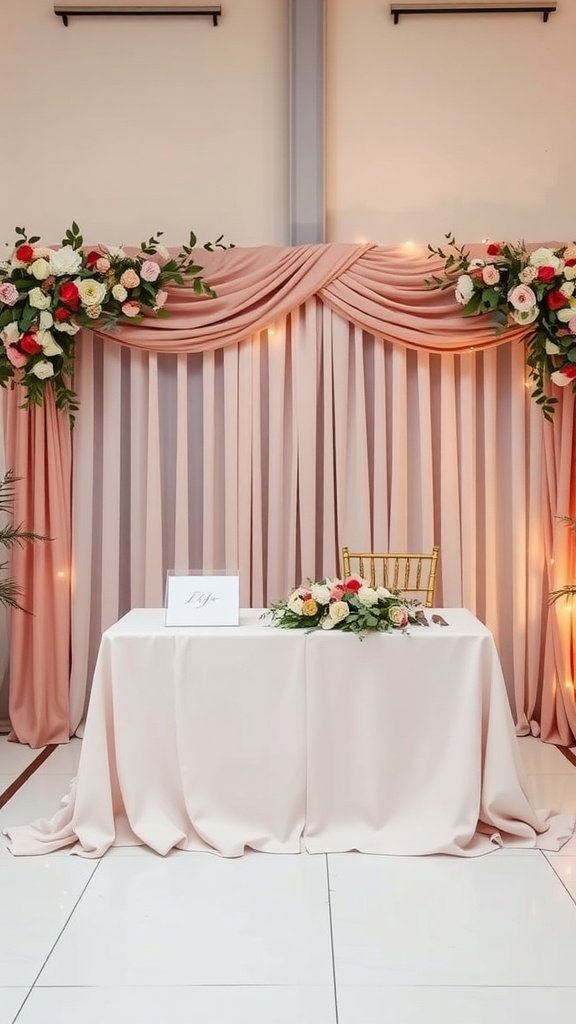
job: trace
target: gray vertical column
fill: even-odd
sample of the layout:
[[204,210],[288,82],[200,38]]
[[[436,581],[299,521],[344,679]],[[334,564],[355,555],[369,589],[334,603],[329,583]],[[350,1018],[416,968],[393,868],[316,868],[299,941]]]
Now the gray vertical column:
[[290,0],[290,238],[291,244],[318,243],[325,240],[325,0]]

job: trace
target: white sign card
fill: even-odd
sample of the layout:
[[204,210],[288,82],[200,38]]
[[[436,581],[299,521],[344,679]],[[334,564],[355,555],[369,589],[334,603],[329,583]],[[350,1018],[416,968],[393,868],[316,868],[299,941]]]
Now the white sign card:
[[166,589],[166,626],[223,626],[239,624],[239,576],[223,574],[186,574],[168,573]]

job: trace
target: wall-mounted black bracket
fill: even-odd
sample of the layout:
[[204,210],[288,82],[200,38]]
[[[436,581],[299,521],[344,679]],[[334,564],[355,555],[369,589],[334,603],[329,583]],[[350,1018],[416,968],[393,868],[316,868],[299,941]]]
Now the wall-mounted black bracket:
[[400,17],[411,15],[472,14],[487,14],[538,13],[542,14],[543,22],[547,22],[550,14],[557,11],[557,0],[549,0],[549,2],[524,0],[524,2],[495,2],[482,4],[477,2],[465,2],[425,4],[421,3],[391,3],[390,10],[395,25],[399,23]]
[[164,5],[150,6],[113,6],[95,5],[89,6],[69,4],[54,4],[54,13],[61,18],[64,26],[68,27],[69,17],[86,16],[181,16],[210,17],[214,26],[218,26],[218,21],[222,13],[221,5],[201,6],[168,6]]

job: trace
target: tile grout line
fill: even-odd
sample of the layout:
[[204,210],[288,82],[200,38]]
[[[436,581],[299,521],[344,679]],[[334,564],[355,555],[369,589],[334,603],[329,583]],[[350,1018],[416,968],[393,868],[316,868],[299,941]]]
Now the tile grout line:
[[[16,1024],[19,1017],[36,985],[37,982],[49,959],[57,945],[89,885],[100,865],[101,861],[99,859],[86,882],[57,936],[42,963],[33,981],[25,998],[16,1015],[13,1019],[12,1024]],[[61,986],[51,986],[55,988]]]
[[41,766],[57,748],[60,744],[48,744],[34,759],[7,788],[4,792],[0,793],[0,810],[15,796],[18,791]]
[[325,854],[328,900],[329,922],[332,966],[335,1015],[335,1024],[339,1024],[338,996],[337,987],[335,961],[334,938],[331,899],[330,872],[328,854]]
[[559,875],[554,866],[554,864],[544,853],[544,857],[546,861],[551,868],[554,874],[568,895],[572,902],[576,905],[576,896],[571,893],[561,876]]

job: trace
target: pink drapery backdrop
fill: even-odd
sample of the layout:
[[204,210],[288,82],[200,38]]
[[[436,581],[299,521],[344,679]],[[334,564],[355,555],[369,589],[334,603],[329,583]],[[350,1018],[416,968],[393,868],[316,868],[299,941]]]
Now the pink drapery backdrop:
[[102,345],[80,340],[78,374],[82,406],[74,436],[74,515],[72,520],[72,462],[67,425],[50,404],[29,414],[17,409],[18,391],[7,395],[7,461],[25,481],[19,491],[17,517],[58,540],[48,557],[29,547],[14,566],[37,614],[12,616],[10,713],[14,737],[33,746],[66,741],[83,716],[87,683],[100,631],[131,604],[161,604],[165,568],[203,566],[240,568],[245,602],[258,605],[282,595],[302,575],[335,571],[341,543],[385,548],[442,544],[441,601],[467,605],[493,629],[515,697],[520,732],[542,730],[543,739],[569,744],[576,733],[573,679],[574,619],[561,604],[545,612],[543,578],[549,572],[556,586],[574,577],[574,549],[555,516],[575,514],[574,398],[564,393],[553,427],[544,424],[526,392],[521,330],[496,339],[486,320],[461,318],[450,294],[429,291],[423,281],[435,268],[429,261],[389,247],[330,245],[202,252],[206,276],[219,295],[216,300],[200,299],[179,288],[169,294],[170,319],[118,330]]

